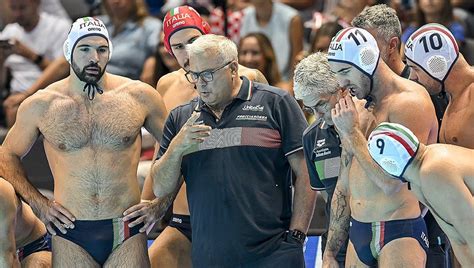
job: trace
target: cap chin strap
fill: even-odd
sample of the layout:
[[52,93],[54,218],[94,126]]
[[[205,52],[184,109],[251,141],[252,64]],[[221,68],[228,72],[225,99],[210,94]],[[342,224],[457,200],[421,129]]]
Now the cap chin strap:
[[377,60],[377,62],[373,71],[373,73],[372,75],[368,75],[370,80],[370,89],[368,94],[364,99],[366,100],[366,104],[364,106],[365,109],[368,109],[372,104],[374,100],[373,96],[371,95],[373,88],[374,80],[374,76],[376,71],[378,67],[379,61],[381,57],[379,56]]
[[[90,100],[92,101],[95,97],[96,92],[100,94],[103,94],[103,89],[96,83],[90,83],[83,80],[80,75],[78,75],[75,69],[76,68],[72,68],[77,77],[83,82],[85,82],[84,89],[83,87],[83,92],[86,92],[87,89],[87,95],[89,99]],[[105,67],[104,70],[101,75],[101,77],[102,77],[105,71]]]
[[373,102],[373,98],[371,94],[371,93],[373,89],[373,76],[368,78],[370,79],[370,89],[368,95],[364,98],[366,101],[365,105],[364,106],[365,109],[367,109],[371,106]]
[[95,96],[95,92],[97,91],[97,93],[102,94],[103,94],[103,90],[96,84],[98,83],[88,83],[86,82],[85,86],[84,84],[83,92],[85,92],[87,88],[87,93],[89,100],[93,100]]

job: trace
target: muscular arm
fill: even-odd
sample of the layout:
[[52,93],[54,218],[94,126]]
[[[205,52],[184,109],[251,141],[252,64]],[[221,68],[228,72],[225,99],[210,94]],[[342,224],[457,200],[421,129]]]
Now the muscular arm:
[[182,127],[177,127],[174,122],[173,113],[169,116],[163,131],[164,133],[163,137],[161,141],[160,152],[162,156],[152,164],[150,174],[153,180],[153,191],[156,197],[161,198],[169,194],[176,189],[181,177],[181,166],[183,155],[190,153],[198,148],[198,144],[203,142],[205,138],[210,136],[211,127],[201,124],[195,124],[201,113],[193,113]]
[[178,183],[181,176],[181,163],[183,155],[183,151],[176,149],[175,145],[172,140],[169,147],[164,155],[153,163],[150,173],[150,175],[153,181],[153,191],[156,197],[162,198],[171,194],[174,189],[176,189]]
[[148,110],[148,114],[145,120],[144,127],[154,136],[155,140],[159,141],[163,134],[163,129],[167,114],[168,114],[165,105],[161,96],[154,88],[143,83],[141,84],[145,87],[143,90],[143,94],[140,94],[141,103],[145,103]]
[[[436,118],[433,106],[428,98],[423,98],[419,96],[421,98],[412,100],[408,99],[404,99],[402,103],[393,105],[392,109],[389,116],[389,122],[398,123],[404,125],[412,131],[422,143],[431,143],[436,142],[436,135],[430,135],[434,130],[437,134]],[[386,174],[380,166],[376,164],[370,156],[367,147],[367,140],[359,127],[355,129],[349,137],[353,143],[346,142],[363,169],[371,180],[388,195],[396,193],[400,191],[404,184],[400,180],[395,180]]]
[[36,215],[42,215],[38,212],[47,205],[48,199],[41,194],[28,180],[24,169],[20,160],[29,150],[36,140],[39,134],[37,123],[42,114],[39,104],[35,99],[28,99],[20,105],[17,115],[17,121],[8,133],[0,149],[0,176],[12,184],[15,190],[32,208]]
[[341,247],[348,238],[349,230],[349,224],[351,212],[350,210],[349,199],[348,180],[349,172],[352,161],[352,156],[348,155],[343,149],[341,156],[341,168],[340,173],[333,196],[331,204],[330,222],[326,247],[323,258],[330,257],[334,259]]
[[296,229],[301,231],[307,233],[309,226],[314,210],[317,192],[313,191],[310,186],[308,171],[306,167],[303,151],[300,150],[288,156],[288,159],[293,171],[296,175],[295,189],[294,196],[294,205],[293,213],[290,226],[290,229]]
[[[386,195],[390,195],[399,192],[404,184],[400,180],[395,180],[389,176],[384,173],[383,169],[374,162],[369,153],[367,147],[367,141],[365,137],[359,128],[355,128],[350,136],[347,137],[343,143],[345,149],[352,153],[366,174],[368,178],[372,180]],[[350,143],[347,139],[351,139]]]
[[0,249],[0,267],[19,267],[19,261],[16,254],[15,230],[16,204],[16,196],[13,187],[7,182],[1,178],[0,179]]

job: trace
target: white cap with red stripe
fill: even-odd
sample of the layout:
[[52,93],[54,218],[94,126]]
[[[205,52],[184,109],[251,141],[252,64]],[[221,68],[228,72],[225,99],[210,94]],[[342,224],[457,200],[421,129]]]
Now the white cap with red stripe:
[[372,132],[369,137],[368,144],[369,153],[376,163],[381,166],[385,172],[403,181],[407,181],[403,177],[404,172],[415,156],[419,147],[419,142],[416,136],[407,128],[400,124],[384,122],[377,126]]
[[436,80],[442,83],[444,82],[457,59],[459,55],[459,49],[455,39],[451,32],[447,28],[440,24],[435,23],[431,23],[423,26],[413,33],[409,38],[405,46],[405,57],[420,67],[428,74]]
[[380,54],[376,40],[369,32],[361,28],[352,27],[350,28],[342,29],[332,38],[328,52],[328,60],[333,61],[346,63],[356,67],[357,68],[372,79],[374,73],[378,63]]

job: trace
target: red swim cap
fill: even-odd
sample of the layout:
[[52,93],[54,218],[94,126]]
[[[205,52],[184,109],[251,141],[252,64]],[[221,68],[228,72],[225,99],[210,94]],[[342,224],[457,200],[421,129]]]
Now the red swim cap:
[[165,46],[169,53],[173,55],[170,44],[170,39],[171,35],[180,30],[186,28],[194,28],[198,30],[203,34],[208,34],[210,31],[210,27],[208,23],[204,20],[202,18],[198,12],[194,8],[187,6],[180,6],[170,10],[165,16],[163,21],[164,41]]

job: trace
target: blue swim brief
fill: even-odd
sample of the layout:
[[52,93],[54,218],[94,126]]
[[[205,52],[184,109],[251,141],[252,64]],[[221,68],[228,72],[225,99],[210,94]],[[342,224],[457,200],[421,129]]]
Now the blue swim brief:
[[377,260],[381,251],[384,246],[393,240],[406,237],[411,237],[417,240],[425,251],[426,252],[429,246],[427,234],[427,229],[423,218],[419,217],[414,219],[399,220],[375,222],[371,223],[363,223],[351,218],[350,223],[349,238],[352,243],[353,244],[358,257],[363,263],[371,267],[375,267],[377,264]]
[[42,251],[46,251],[51,252],[51,243],[50,238],[47,233],[42,236],[34,241],[22,247],[17,249],[17,255],[20,262],[24,260],[25,258],[34,253]]
[[67,229],[67,234],[62,234],[58,229],[54,227],[58,236],[68,240],[78,245],[88,252],[93,259],[99,264],[103,266],[112,252],[126,240],[139,233],[139,229],[144,226],[142,223],[131,228],[127,226],[133,219],[129,221],[123,222],[121,218],[113,218],[115,219],[95,220],[78,220],[74,221],[75,229]]

